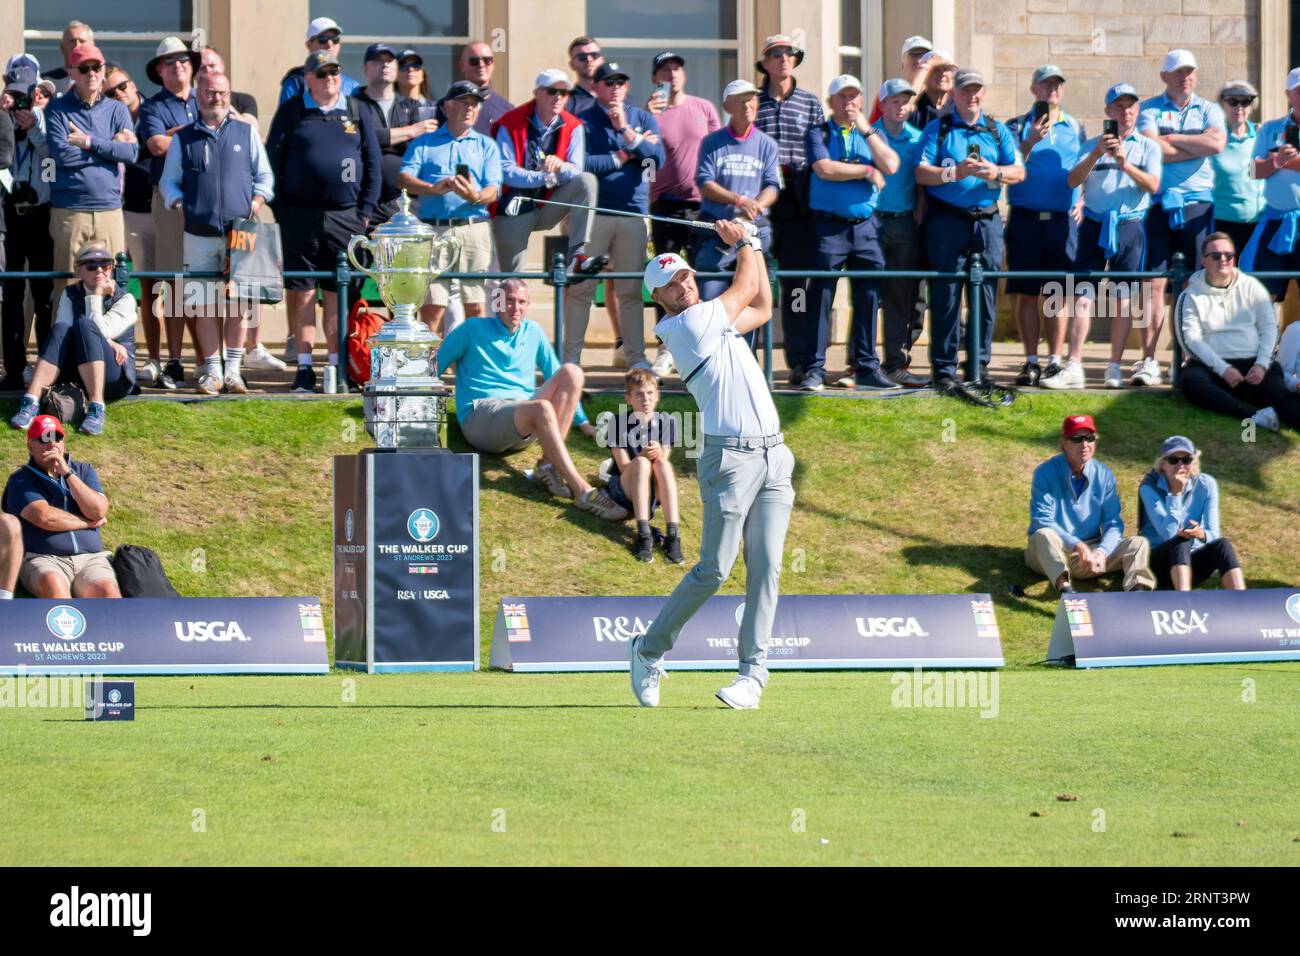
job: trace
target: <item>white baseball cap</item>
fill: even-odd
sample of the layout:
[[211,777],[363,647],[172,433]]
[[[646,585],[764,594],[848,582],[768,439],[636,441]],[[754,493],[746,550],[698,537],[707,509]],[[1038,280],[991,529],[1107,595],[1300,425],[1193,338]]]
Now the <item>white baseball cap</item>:
[[554,68],[548,68],[538,74],[534,84],[534,89],[541,89],[547,87],[552,87],[562,83],[568,88],[570,83],[569,77],[564,71]]
[[938,49],[933,49],[921,57],[919,63],[928,67],[931,64],[937,61],[945,63],[951,66],[955,66],[952,56],[946,51]]
[[657,256],[646,265],[643,276],[645,287],[652,292],[668,284],[676,273],[682,270],[694,271],[687,261],[673,252]]
[[839,92],[847,88],[857,89],[860,93],[863,89],[861,81],[854,76],[849,74],[841,74],[833,79],[830,83],[828,89],[827,96],[834,96]]
[[342,34],[343,30],[333,19],[326,17],[320,17],[312,20],[308,26],[306,39],[310,40],[324,33],[332,30]]
[[928,51],[933,49],[933,45],[929,39],[919,35],[914,35],[905,40],[901,49],[901,56],[905,56],[912,50],[920,48]]
[[1300,67],[1292,69],[1288,74],[1287,79],[1287,91],[1289,92],[1299,86],[1300,86]]
[[756,94],[759,92],[756,86],[752,82],[741,79],[731,81],[727,84],[723,91],[722,99],[724,103],[730,96]]
[[1189,67],[1195,70],[1198,66],[1195,56],[1191,51],[1182,48],[1171,50],[1164,59],[1161,72],[1174,72],[1180,69]]

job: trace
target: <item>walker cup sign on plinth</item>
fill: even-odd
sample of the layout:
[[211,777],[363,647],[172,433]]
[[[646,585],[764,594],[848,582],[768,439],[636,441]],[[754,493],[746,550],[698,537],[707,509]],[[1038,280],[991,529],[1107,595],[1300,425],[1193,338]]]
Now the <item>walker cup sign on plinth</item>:
[[[366,385],[366,426],[380,448],[441,447],[441,429],[449,393],[437,377],[436,354],[440,341],[415,314],[425,301],[430,283],[454,264],[459,257],[460,243],[454,236],[441,236],[410,212],[410,197],[403,191],[398,214],[372,231],[372,238],[353,236],[346,252],[354,269],[372,278],[393,318],[369,341],[371,353],[371,381]],[[370,252],[373,268],[364,267],[356,258],[357,248]]]

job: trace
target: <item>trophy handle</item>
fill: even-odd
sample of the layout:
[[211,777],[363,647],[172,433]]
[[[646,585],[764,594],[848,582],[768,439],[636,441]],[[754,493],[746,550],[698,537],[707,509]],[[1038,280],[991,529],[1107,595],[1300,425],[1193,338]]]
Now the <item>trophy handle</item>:
[[375,254],[375,243],[371,240],[362,235],[355,235],[351,237],[346,251],[347,257],[354,270],[359,271],[378,282],[378,276],[372,270],[361,265],[356,258],[355,251],[359,247],[371,253],[372,258]]
[[[456,237],[448,233],[442,236],[434,238],[431,245],[430,258],[431,282],[456,263],[460,256],[461,248],[461,241]],[[449,258],[445,257],[442,252],[447,249],[453,250]]]

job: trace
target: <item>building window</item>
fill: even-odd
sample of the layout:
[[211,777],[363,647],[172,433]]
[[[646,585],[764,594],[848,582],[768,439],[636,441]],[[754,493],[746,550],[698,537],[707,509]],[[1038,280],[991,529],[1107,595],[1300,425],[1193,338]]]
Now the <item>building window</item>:
[[620,64],[630,77],[629,101],[642,107],[652,92],[651,63],[657,53],[668,50],[679,53],[685,61],[688,93],[720,103],[722,90],[727,83],[740,77],[752,78],[753,69],[741,65],[737,0],[665,0],[652,4],[639,0],[603,0],[601,4],[588,3],[586,33],[598,39],[606,59]]
[[861,74],[864,53],[863,48],[863,0],[840,0],[840,45],[838,49],[840,73],[853,75],[865,81]]
[[[422,0],[418,4],[389,0],[361,5],[352,0],[310,0],[310,17],[328,17],[336,21],[344,31],[340,58],[343,72],[364,84],[364,49],[372,43],[385,42],[401,48],[412,47],[421,53],[431,92],[435,99],[440,98],[453,81],[461,77],[456,65],[462,47],[471,41],[487,38],[471,37],[471,14],[469,0]],[[305,40],[306,23],[297,28]]]
[[134,0],[129,4],[89,5],[83,0],[25,0],[25,50],[39,60],[43,73],[63,66],[59,45],[64,27],[72,20],[87,22],[94,32],[96,44],[108,60],[122,65],[136,81],[145,97],[150,95],[154,85],[145,76],[145,64],[154,57],[158,43],[167,36],[177,36],[190,43],[202,38],[195,29],[194,0]]

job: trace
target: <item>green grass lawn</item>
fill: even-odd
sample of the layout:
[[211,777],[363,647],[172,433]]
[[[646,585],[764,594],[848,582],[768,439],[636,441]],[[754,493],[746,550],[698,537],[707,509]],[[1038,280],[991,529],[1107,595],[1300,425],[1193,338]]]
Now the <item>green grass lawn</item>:
[[[1294,435],[1261,434],[1244,443],[1238,423],[1206,415],[1164,395],[1035,395],[1000,413],[918,396],[886,401],[779,399],[787,439],[799,460],[796,509],[787,544],[786,593],[990,591],[997,609],[1009,668],[999,674],[997,711],[894,708],[890,674],[775,673],[760,712],[727,712],[712,696],[724,674],[670,673],[658,712],[636,708],[623,675],[330,675],[322,677],[141,678],[135,724],[89,726],[70,710],[0,710],[0,762],[8,769],[0,825],[24,838],[3,843],[1,863],[157,863],[885,863],[1286,864],[1300,862],[1293,743],[1300,731],[1300,664],[1219,665],[1080,672],[1043,667],[1055,599],[1022,565],[1030,470],[1053,451],[1061,417],[1075,411],[1098,417],[1101,458],[1116,470],[1131,523],[1137,483],[1168,433],[1191,435],[1221,486],[1224,523],[1255,586],[1300,585],[1300,456]],[[330,456],[362,448],[358,402],[132,403],[111,408],[107,439],[70,438],[71,453],[98,466],[113,503],[106,541],[148,544],[160,552],[177,587],[187,595],[318,594],[330,606]],[[485,663],[496,602],[504,594],[662,594],[682,572],[660,560],[641,567],[626,553],[630,529],[601,523],[542,493],[521,477],[536,455],[482,460],[482,659]],[[689,465],[680,474],[688,558],[698,540],[700,511]],[[575,432],[570,442],[581,467],[594,473],[601,452]],[[0,456],[5,471],[22,460],[16,435]],[[744,572],[739,563],[725,590],[738,594]],[[615,406],[613,397],[597,397],[588,413]],[[670,397],[664,407],[686,411],[690,400]]]

